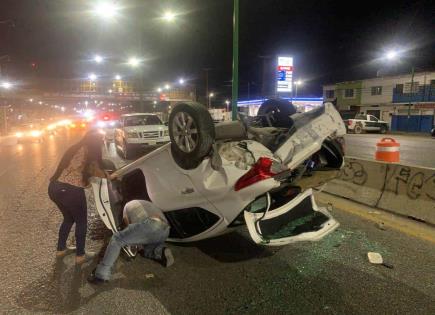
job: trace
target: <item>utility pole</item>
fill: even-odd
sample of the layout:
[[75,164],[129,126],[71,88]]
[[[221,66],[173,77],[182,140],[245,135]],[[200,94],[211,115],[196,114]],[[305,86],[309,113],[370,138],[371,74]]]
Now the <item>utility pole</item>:
[[411,103],[413,98],[414,86],[414,79],[415,69],[416,68],[412,67],[411,72],[411,85],[410,98],[408,104],[408,108],[407,125],[407,132],[409,132],[410,127],[410,123],[411,107]]
[[239,51],[238,47],[239,35],[239,0],[234,0],[233,23],[233,58],[232,81],[232,120],[237,120],[237,114],[238,110],[237,106],[238,96],[238,78],[239,80],[238,71],[238,63]]
[[207,101],[207,104],[209,104],[209,77],[208,72],[213,69],[211,68],[203,68],[203,69],[205,72],[206,88],[206,92],[205,96],[206,96],[205,100]]

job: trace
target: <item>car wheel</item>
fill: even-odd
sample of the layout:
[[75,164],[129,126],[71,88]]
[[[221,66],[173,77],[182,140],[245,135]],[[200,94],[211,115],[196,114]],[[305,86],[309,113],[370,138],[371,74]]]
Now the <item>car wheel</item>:
[[363,129],[361,125],[356,125],[354,128],[354,133],[357,134],[361,134],[363,131]]
[[385,134],[387,131],[387,127],[385,126],[381,126],[380,128],[380,132],[381,134]]
[[215,131],[212,118],[206,107],[198,103],[190,102],[188,103],[181,103],[175,106],[169,117],[169,133],[171,141],[171,152],[174,159],[179,166],[184,169],[194,169],[201,163],[204,157],[208,155],[212,147],[213,142],[215,139]]
[[285,128],[289,128],[292,126],[293,122],[290,116],[296,113],[296,109],[293,104],[285,100],[279,99],[271,99],[264,102],[260,107],[257,115],[261,117],[263,127],[264,126],[270,126],[270,124],[274,127]]

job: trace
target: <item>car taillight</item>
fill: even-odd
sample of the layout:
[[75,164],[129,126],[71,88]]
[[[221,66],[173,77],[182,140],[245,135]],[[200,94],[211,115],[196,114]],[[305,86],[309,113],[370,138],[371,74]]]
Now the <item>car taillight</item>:
[[347,124],[350,126],[352,123],[352,121],[351,120],[347,120]]
[[265,179],[271,178],[275,173],[271,171],[273,161],[271,159],[264,157],[260,157],[257,162],[253,165],[249,171],[241,177],[238,180],[235,185],[235,191],[238,191],[246,187],[256,183]]

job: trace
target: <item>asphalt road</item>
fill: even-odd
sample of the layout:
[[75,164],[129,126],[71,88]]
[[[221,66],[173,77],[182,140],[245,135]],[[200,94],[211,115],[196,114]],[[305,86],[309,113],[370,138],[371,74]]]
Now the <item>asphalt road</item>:
[[376,143],[385,137],[391,137],[400,143],[400,163],[405,165],[435,168],[435,139],[430,137],[398,135],[384,135],[369,133],[371,134],[348,134],[345,136],[346,144],[346,155],[359,158],[370,159],[374,159],[376,148]]
[[[424,241],[392,228],[379,229],[375,223],[336,208],[331,211],[341,223],[339,229],[319,242],[298,244],[275,248],[255,246],[244,229],[218,238],[184,246],[170,245],[177,260],[172,267],[165,269],[156,263],[139,257],[130,263],[119,259],[113,282],[99,288],[86,283],[86,278],[97,262],[75,269],[72,255],[59,262],[55,261],[54,252],[61,215],[46,195],[48,180],[63,152],[76,138],[64,137],[49,140],[43,144],[31,143],[20,145],[11,142],[0,144],[0,242],[2,250],[0,257],[0,271],[2,278],[0,289],[0,313],[26,314],[38,312],[42,314],[429,314],[435,314],[435,243]],[[102,247],[104,235],[96,217],[90,214],[90,228],[87,248],[97,250]],[[394,269],[369,264],[366,257],[368,251],[379,251]]]

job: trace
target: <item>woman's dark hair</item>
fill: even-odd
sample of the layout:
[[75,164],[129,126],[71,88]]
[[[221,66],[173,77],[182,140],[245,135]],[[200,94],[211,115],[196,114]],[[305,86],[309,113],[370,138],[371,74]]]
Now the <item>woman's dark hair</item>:
[[86,154],[84,166],[82,172],[82,179],[86,186],[89,182],[89,178],[93,175],[90,172],[90,165],[93,161],[101,168],[103,168],[102,161],[102,136],[97,130],[92,130],[87,132],[83,138],[76,144],[75,144],[68,149],[63,156],[54,174],[50,179],[50,181],[56,181],[60,176],[65,168],[67,168],[74,156],[82,147],[86,147],[87,154]]

